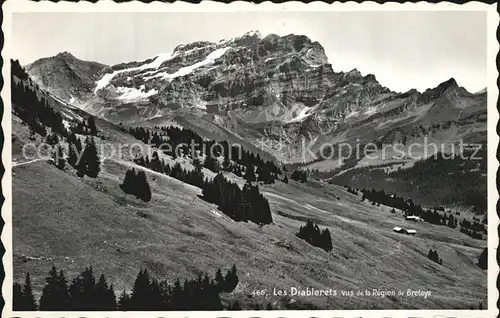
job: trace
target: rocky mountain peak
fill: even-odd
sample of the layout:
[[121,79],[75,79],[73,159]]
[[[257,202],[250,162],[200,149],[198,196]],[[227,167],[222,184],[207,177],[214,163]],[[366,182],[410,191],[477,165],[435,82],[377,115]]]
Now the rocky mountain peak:
[[174,48],[173,52],[174,54],[177,52],[184,51],[184,52],[198,49],[206,47],[215,45],[215,43],[207,41],[197,41],[187,44],[181,44]]
[[257,44],[261,39],[262,37],[261,33],[258,31],[249,31],[240,36],[234,38],[229,41],[239,46],[248,46]]
[[355,68],[350,71],[346,73],[346,76],[353,78],[361,78],[363,77],[361,73],[358,69]]
[[106,65],[90,61],[84,61],[79,59],[69,52],[65,51],[54,56],[40,59],[32,63],[25,66],[26,70],[32,79],[42,88],[47,90],[54,95],[67,102],[72,103],[77,103],[77,97],[85,95],[82,99],[86,99],[88,93],[91,92],[100,71],[106,67]]
[[466,93],[465,89],[459,87],[455,79],[453,77],[441,83],[436,87],[435,88],[427,89],[422,95],[422,100],[425,101],[437,98],[446,94],[453,93]]
[[66,60],[75,60],[77,59],[74,55],[67,51],[66,51],[59,53],[54,57]]
[[438,88],[446,89],[452,87],[458,87],[457,81],[452,77],[446,81],[438,85]]
[[246,32],[242,35],[237,38],[249,38],[253,37],[262,38],[262,35],[260,31],[256,30],[253,30]]
[[377,81],[377,80],[374,74],[369,74],[364,77],[366,79],[364,80],[371,81]]

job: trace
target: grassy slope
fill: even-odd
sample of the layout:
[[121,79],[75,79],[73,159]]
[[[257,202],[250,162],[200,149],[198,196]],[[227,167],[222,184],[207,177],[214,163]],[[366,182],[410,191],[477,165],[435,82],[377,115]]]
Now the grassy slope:
[[244,139],[218,124],[214,122],[210,119],[210,115],[206,115],[205,113],[198,110],[188,109],[181,109],[172,114],[152,119],[146,121],[142,121],[132,125],[133,126],[148,127],[162,126],[179,125],[185,128],[192,130],[204,138],[211,140],[222,141],[226,141],[231,145],[240,145],[245,149],[259,155],[265,160],[275,161],[277,159],[250,142]]
[[[270,202],[275,224],[261,227],[251,223],[237,223],[216,212],[216,207],[198,198],[201,190],[166,176],[147,171],[153,192],[153,200],[145,203],[121,192],[119,185],[131,162],[113,159],[106,159],[98,180],[78,179],[71,169],[64,172],[43,161],[13,167],[13,205],[14,279],[20,281],[28,270],[33,276],[35,292],[40,293],[44,278],[52,263],[65,270],[71,278],[86,266],[93,265],[97,273],[104,272],[117,291],[129,289],[139,269],[147,267],[155,276],[168,279],[191,277],[202,271],[214,272],[219,266],[226,269],[235,262],[239,271],[240,283],[235,292],[227,297],[240,299],[240,303],[279,301],[272,296],[264,301],[258,297],[248,298],[253,290],[264,288],[271,292],[273,288],[306,287],[344,289],[386,288],[395,290],[408,288],[430,290],[434,293],[431,298],[394,299],[373,297],[357,298],[336,297],[332,298],[318,297],[298,300],[313,303],[321,308],[461,308],[479,304],[478,299],[486,300],[486,273],[474,265],[486,242],[474,240],[455,230],[428,224],[414,224],[419,236],[412,238],[391,232],[394,226],[406,226],[400,214],[391,214],[386,207],[373,207],[339,187],[313,182],[305,185],[292,182],[287,185],[280,183],[262,188]],[[294,236],[306,218],[313,218],[322,227],[329,226],[335,250],[330,253],[313,247]],[[98,127],[106,142],[128,144],[139,142],[112,124],[98,119]],[[20,152],[29,135],[27,127],[19,123],[14,115],[13,128],[13,160],[23,162]],[[444,263],[441,267],[426,258],[429,248],[437,249]]]
[[[14,168],[13,186],[14,278],[19,281],[27,270],[33,274],[35,290],[39,292],[45,275],[52,263],[68,271],[71,277],[88,265],[93,265],[97,272],[104,272],[119,291],[130,286],[139,269],[146,267],[155,275],[163,278],[190,277],[201,271],[213,272],[218,266],[226,267],[235,262],[239,270],[240,284],[232,297],[238,297],[242,303],[256,301],[247,297],[254,289],[304,287],[343,289],[387,288],[396,290],[408,288],[430,290],[434,293],[431,298],[403,298],[395,299],[371,297],[318,297],[299,300],[313,303],[323,308],[459,308],[478,303],[479,299],[486,300],[486,273],[473,265],[486,242],[473,240],[455,230],[426,224],[411,224],[419,233],[418,237],[407,237],[392,232],[392,226],[405,225],[400,214],[391,214],[386,207],[374,207],[336,186],[312,183],[308,185],[279,183],[264,189],[271,203],[275,224],[261,228],[255,224],[236,223],[224,216],[220,217],[213,212],[214,206],[198,198],[200,190],[171,178],[152,172],[147,173],[154,193],[152,201],[144,203],[122,192],[118,186],[127,168],[126,164],[106,159],[101,177],[96,180],[78,180],[71,171],[63,172],[44,162],[36,162]],[[330,227],[334,248],[331,254],[313,247],[294,236],[306,216],[315,219],[322,225]],[[442,267],[425,258],[430,248],[437,249],[444,263]],[[45,259],[23,261],[23,255]],[[278,296],[265,301],[277,301]]]

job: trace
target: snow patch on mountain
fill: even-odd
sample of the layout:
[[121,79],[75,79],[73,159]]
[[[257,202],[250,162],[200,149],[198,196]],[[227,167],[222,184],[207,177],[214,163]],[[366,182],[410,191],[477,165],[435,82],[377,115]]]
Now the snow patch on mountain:
[[368,116],[372,115],[376,113],[378,108],[374,106],[373,107],[369,107],[364,111],[364,115],[368,115]]
[[299,104],[301,108],[297,111],[297,115],[292,119],[289,121],[288,122],[288,123],[299,122],[303,121],[306,118],[310,116],[317,107],[309,107],[303,105],[303,104]]
[[106,74],[100,79],[96,82],[96,86],[94,90],[94,93],[107,86],[111,80],[115,75],[120,73],[120,71],[116,72]]
[[218,115],[214,115],[213,120],[216,124],[223,125],[224,125],[225,121],[222,117]]
[[200,109],[207,110],[207,106],[206,108],[207,103],[206,101],[198,97],[197,96],[194,100],[193,106]]
[[310,67],[315,68],[320,67],[322,64],[315,63],[315,60],[313,54],[312,56],[313,51],[312,47],[310,50],[309,48],[307,52],[306,52],[304,60]]
[[148,91],[145,91],[145,87],[146,86],[142,85],[138,88],[140,89],[135,88],[123,87],[117,87],[116,90],[117,93],[122,94],[116,98],[123,101],[131,102],[135,102],[146,99],[151,96],[156,94],[159,92],[155,89],[152,89]]
[[346,117],[345,115],[345,119],[347,119],[351,117],[355,117],[359,116],[359,111],[354,111],[350,112]]
[[183,67],[171,74],[166,72],[161,72],[155,75],[149,77],[145,77],[144,80],[149,80],[155,78],[161,77],[162,79],[170,81],[177,77],[188,75],[200,67],[204,67],[213,65],[217,59],[223,56],[230,47],[224,47],[215,50],[208,55],[205,59],[201,61],[191,65]]
[[117,75],[125,72],[129,72],[150,69],[158,69],[162,63],[171,59],[175,57],[177,54],[167,53],[162,53],[158,55],[152,62],[135,67],[120,70],[110,73],[106,74],[100,79],[96,83],[96,87],[93,92],[96,93],[101,89],[107,86],[113,78]]

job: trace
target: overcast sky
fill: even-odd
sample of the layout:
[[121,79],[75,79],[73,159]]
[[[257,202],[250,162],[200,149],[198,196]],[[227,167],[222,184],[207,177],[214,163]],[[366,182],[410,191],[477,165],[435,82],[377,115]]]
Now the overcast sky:
[[371,73],[375,75],[381,84],[397,91],[405,91],[413,87],[421,91],[454,77],[460,85],[474,92],[486,87],[486,12],[435,11],[431,12],[380,12],[262,12],[240,13],[17,13],[13,14],[12,55],[23,64],[28,64],[39,58],[55,55],[63,51],[69,51],[78,58],[112,64],[146,59],[163,52],[171,52],[176,45],[200,40],[217,41],[237,36],[251,30],[259,30],[263,36],[272,33],[280,35],[303,34],[321,43],[335,71],[346,71],[356,68],[364,75]]

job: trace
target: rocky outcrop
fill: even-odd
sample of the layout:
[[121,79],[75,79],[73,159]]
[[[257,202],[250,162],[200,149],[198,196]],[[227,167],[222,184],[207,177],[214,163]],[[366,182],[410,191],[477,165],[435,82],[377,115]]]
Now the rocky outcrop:
[[44,89],[49,91],[56,96],[67,102],[76,102],[89,99],[101,71],[108,66],[95,62],[83,61],[70,54],[72,53],[64,52],[52,57],[39,59],[33,63],[26,66],[25,68],[33,80]]

